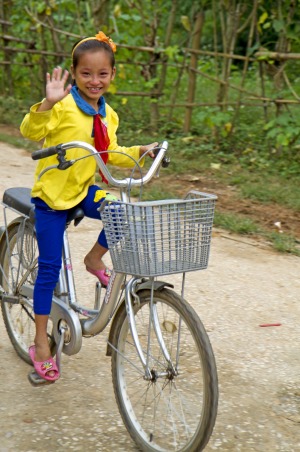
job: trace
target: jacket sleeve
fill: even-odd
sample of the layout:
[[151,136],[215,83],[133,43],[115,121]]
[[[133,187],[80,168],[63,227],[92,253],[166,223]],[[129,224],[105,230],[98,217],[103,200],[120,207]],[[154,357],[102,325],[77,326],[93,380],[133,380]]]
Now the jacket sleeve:
[[50,133],[59,125],[60,119],[61,106],[59,102],[49,111],[38,112],[37,110],[41,103],[41,102],[34,105],[30,108],[30,112],[25,116],[21,124],[20,129],[21,132],[24,137],[34,141],[39,141],[43,139]]
[[108,153],[108,163],[117,166],[127,168],[136,166],[136,161],[142,168],[144,165],[144,158],[140,159],[140,146],[135,146],[127,147],[118,145],[116,132],[119,124],[119,119],[117,113],[106,103],[107,120],[108,126],[108,132],[110,140],[110,144],[108,150],[114,151],[118,151],[118,153]]

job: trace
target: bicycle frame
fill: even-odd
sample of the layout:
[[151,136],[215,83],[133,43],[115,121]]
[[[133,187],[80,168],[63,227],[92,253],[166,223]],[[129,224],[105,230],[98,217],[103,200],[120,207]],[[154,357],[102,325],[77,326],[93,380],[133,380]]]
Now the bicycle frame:
[[[58,285],[62,291],[58,295],[60,300],[64,297],[66,308],[70,307],[74,311],[89,317],[80,321],[82,335],[87,337],[96,335],[102,332],[106,327],[112,318],[119,300],[119,296],[121,287],[124,282],[125,275],[121,273],[117,273],[113,272],[100,309],[88,310],[78,305],[76,299],[75,286],[72,268],[70,249],[66,231],[65,230],[63,246],[63,262]],[[138,298],[137,292],[140,284],[145,282],[139,278],[133,276],[126,285],[125,290],[125,297],[126,310],[134,343],[145,372],[145,379],[151,379],[152,377],[148,364],[149,346],[145,354],[142,349],[138,337],[133,310],[133,297],[136,301]],[[150,321],[153,325],[155,333],[163,354],[175,375],[177,372],[171,361],[170,357],[164,342],[154,305],[152,299]],[[51,316],[55,325],[61,318],[61,312],[62,306],[54,296]],[[100,285],[96,284],[95,304],[99,298],[98,292]],[[150,280],[151,289],[153,294],[154,280],[152,277]],[[70,346],[67,354],[72,354],[77,352],[77,347],[73,352]],[[54,330],[59,331],[58,327]],[[59,312],[56,313],[57,307]],[[63,349],[64,353],[67,350]]]

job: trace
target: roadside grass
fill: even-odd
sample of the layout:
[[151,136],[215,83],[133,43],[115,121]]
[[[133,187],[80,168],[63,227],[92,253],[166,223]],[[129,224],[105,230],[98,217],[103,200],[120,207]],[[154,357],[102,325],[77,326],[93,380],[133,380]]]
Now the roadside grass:
[[234,178],[230,180],[230,184],[238,187],[240,196],[248,199],[255,200],[261,203],[276,203],[300,212],[300,181],[298,178],[298,184],[296,178],[281,178],[277,176],[262,174],[257,174],[253,177],[247,177],[246,173],[243,178],[239,177],[238,183]]
[[227,230],[231,232],[236,234],[247,235],[258,235],[262,232],[260,228],[256,223],[249,219],[241,216],[240,215],[220,213],[217,209],[216,211],[214,221],[214,225]]
[[240,215],[227,214],[216,211],[214,221],[214,225],[228,231],[239,235],[243,235],[255,237],[260,237],[267,241],[274,249],[280,252],[289,253],[295,255],[300,256],[300,249],[299,242],[292,236],[288,234],[277,232],[270,232],[262,228],[253,221]]
[[26,150],[31,151],[36,150],[40,148],[40,146],[38,143],[27,140],[21,137],[15,136],[1,132],[0,133],[0,141],[3,142],[7,143],[16,147],[26,149]]

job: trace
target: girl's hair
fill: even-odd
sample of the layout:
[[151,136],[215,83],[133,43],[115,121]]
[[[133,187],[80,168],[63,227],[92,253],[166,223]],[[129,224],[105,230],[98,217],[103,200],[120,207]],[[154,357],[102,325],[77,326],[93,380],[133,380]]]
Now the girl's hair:
[[81,55],[86,52],[95,52],[99,50],[101,50],[106,51],[109,55],[112,69],[113,68],[115,67],[115,60],[114,53],[110,45],[105,42],[97,40],[98,39],[90,39],[86,41],[83,41],[80,45],[80,41],[74,44],[73,49],[75,48],[74,52],[72,54],[72,61],[73,67],[75,70],[77,66]]

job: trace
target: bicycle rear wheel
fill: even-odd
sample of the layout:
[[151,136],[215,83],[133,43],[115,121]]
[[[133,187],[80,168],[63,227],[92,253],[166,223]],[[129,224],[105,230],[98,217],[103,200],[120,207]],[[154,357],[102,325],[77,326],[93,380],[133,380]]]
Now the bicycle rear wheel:
[[150,339],[149,365],[152,377],[150,381],[144,378],[144,370],[138,357],[130,331],[125,307],[116,320],[115,336],[115,346],[117,350],[112,350],[112,378],[117,403],[126,428],[135,442],[145,452],[198,452],[204,449],[210,438],[215,422],[217,412],[218,392],[216,364],[208,336],[202,323],[196,313],[186,301],[169,289],[160,291],[154,291],[153,301],[166,347],[170,355],[176,372],[172,371],[170,364],[165,359],[153,329],[148,333],[151,291],[145,290],[139,292],[140,304],[134,306],[137,331],[142,348],[145,354]]
[[[38,252],[36,238],[33,226],[28,222],[21,221],[9,228],[7,239],[1,248],[0,257],[0,263],[2,267],[0,274],[0,283],[4,292],[1,298],[1,308],[4,322],[8,335],[17,354],[28,364],[32,364],[28,351],[29,346],[33,344],[35,333],[35,329],[32,297],[22,295],[22,287],[25,285],[33,288],[37,273],[37,258]],[[49,327],[49,337],[50,347],[52,348],[54,344],[53,339],[50,333],[51,329],[51,322]],[[12,302],[8,301],[11,297]]]

